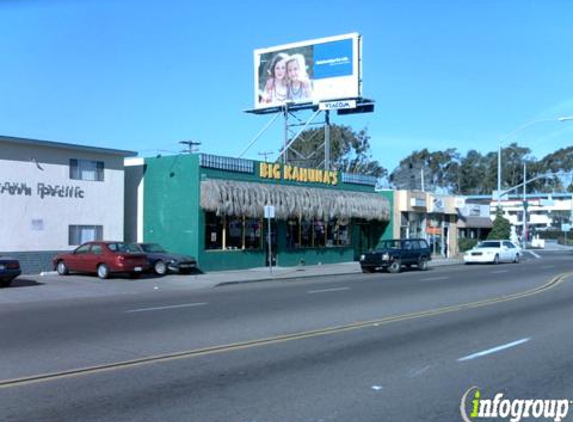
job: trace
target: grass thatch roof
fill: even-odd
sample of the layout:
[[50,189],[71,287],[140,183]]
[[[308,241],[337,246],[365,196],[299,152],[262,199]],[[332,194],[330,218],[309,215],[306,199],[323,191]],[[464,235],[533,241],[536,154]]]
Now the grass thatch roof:
[[201,181],[201,207],[206,210],[215,212],[219,215],[227,215],[244,216],[252,218],[264,217],[264,205],[275,205],[275,218],[286,219],[290,217],[310,219],[314,218],[327,220],[331,218],[336,218],[348,221],[351,218],[362,218],[368,220],[388,221],[390,212],[388,199],[374,193],[363,193],[329,189],[234,181],[215,179]]

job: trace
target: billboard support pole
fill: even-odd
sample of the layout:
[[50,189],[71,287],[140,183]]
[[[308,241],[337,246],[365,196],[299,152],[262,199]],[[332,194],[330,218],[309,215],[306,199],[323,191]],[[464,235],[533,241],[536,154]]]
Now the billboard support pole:
[[272,124],[277,118],[278,118],[279,114],[275,114],[273,117],[257,135],[250,142],[243,150],[239,155],[238,158],[242,158],[246,153],[252,146]]
[[325,170],[330,170],[330,115],[330,111],[326,109],[325,114],[325,138],[324,155],[325,153],[324,166]]
[[277,159],[277,163],[282,156],[283,158],[283,163],[285,163],[285,158],[286,152],[301,134],[312,122],[321,111],[322,110],[316,110],[310,118],[306,122],[296,135],[288,142],[288,128],[287,121],[285,115],[285,139],[288,143],[284,145],[280,154]]
[[284,118],[284,129],[283,150],[283,165],[287,163],[288,161],[288,152],[286,148],[287,148],[288,138],[288,103],[285,103],[283,112]]

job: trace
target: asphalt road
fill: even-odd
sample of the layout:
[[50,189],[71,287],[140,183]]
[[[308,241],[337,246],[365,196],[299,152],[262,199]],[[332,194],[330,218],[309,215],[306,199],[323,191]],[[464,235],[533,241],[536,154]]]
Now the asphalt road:
[[[508,398],[537,399],[573,399],[573,278],[557,276],[572,272],[572,255],[555,253],[518,264],[442,267],[426,272],[411,271],[400,274],[357,275],[228,286],[204,291],[168,291],[117,297],[66,300],[5,305],[1,306],[0,421],[167,421],[276,422],[361,421],[461,421],[459,406],[464,392],[475,385],[486,399],[501,391]],[[573,421],[573,405],[568,419]]]

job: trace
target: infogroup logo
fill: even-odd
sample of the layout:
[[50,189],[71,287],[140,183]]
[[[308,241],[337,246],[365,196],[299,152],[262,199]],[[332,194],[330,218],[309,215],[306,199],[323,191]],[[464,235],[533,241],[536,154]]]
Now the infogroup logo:
[[509,419],[510,422],[519,422],[524,419],[535,420],[543,419],[559,422],[566,418],[573,401],[566,399],[554,399],[550,400],[534,399],[504,399],[504,393],[498,393],[494,394],[493,399],[488,399],[482,398],[482,391],[476,386],[470,388],[463,394],[460,405],[460,410],[462,418],[464,422],[473,422],[481,418],[494,418]]

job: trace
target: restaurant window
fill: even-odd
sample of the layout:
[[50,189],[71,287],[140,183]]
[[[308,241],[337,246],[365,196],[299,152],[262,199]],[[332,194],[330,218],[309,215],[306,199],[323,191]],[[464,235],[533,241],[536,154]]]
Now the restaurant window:
[[312,222],[308,220],[300,220],[300,247],[302,248],[313,247],[313,243]]
[[213,212],[205,213],[206,227],[205,233],[206,237],[205,242],[205,249],[223,249],[223,244],[222,242],[223,238],[222,234],[223,230],[223,217],[217,215]]
[[238,217],[230,216],[225,219],[226,221],[226,228],[225,232],[226,236],[226,240],[225,245],[226,249],[243,249],[243,232],[244,234],[243,225],[243,217]]
[[334,219],[329,220],[327,227],[327,241],[326,246],[329,247],[342,246],[346,246],[350,245],[349,226],[348,224],[340,224],[340,220]]
[[70,179],[74,180],[97,181],[104,181],[104,162],[100,161],[87,160],[79,159],[70,159],[69,174]]
[[300,247],[300,223],[298,218],[291,218],[287,220],[287,231],[286,235],[287,239],[287,247],[292,249]]
[[245,249],[261,249],[261,220],[257,218],[247,218],[245,221]]
[[313,224],[313,234],[314,242],[313,247],[324,247],[326,244],[326,226],[323,220],[314,219]]
[[205,212],[206,227],[205,234],[205,250],[240,250],[247,249],[252,250],[257,249],[261,249],[261,226],[261,219],[231,216],[218,216],[213,212]]

